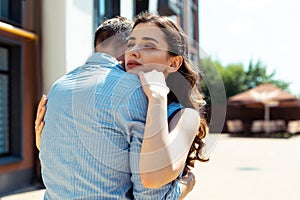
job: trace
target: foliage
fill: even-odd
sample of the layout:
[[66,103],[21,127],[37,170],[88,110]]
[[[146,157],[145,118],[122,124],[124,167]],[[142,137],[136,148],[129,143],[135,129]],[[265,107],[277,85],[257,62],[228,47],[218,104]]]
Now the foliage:
[[[206,102],[209,104],[211,103],[211,97],[212,99],[214,93],[217,93],[218,90],[220,90],[220,85],[223,84],[222,74],[224,70],[222,66],[219,62],[215,62],[211,61],[212,60],[208,58],[206,59],[202,59],[200,64],[203,77],[202,78],[201,87],[205,97]],[[211,91],[211,95],[210,93]]]
[[276,73],[274,71],[269,74],[267,72],[267,68],[260,60],[255,63],[251,61],[249,62],[248,69],[245,70],[243,64],[239,63],[234,63],[222,66],[221,62],[217,61],[213,61],[209,58],[205,58],[200,61],[200,65],[203,72],[203,80],[201,84],[202,89],[204,94],[207,98],[206,100],[209,104],[210,100],[209,88],[218,88],[218,84],[219,85],[223,83],[225,88],[227,98],[257,86],[264,83],[271,83],[284,90],[288,90],[289,83],[285,81],[276,79],[275,77]]
[[253,62],[251,60],[248,67],[248,71],[246,71],[246,77],[244,82],[245,90],[255,87],[263,83],[271,83],[275,85],[284,90],[287,90],[289,86],[289,83],[285,81],[281,80],[276,80],[275,77],[275,71],[269,74],[267,74],[267,67],[260,61],[259,61],[255,64],[251,63]]

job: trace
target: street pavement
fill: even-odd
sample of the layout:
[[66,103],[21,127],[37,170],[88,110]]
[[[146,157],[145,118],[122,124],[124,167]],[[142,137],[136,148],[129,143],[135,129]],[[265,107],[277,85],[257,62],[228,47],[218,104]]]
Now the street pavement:
[[[198,162],[193,170],[196,176],[196,184],[193,190],[185,199],[188,200],[300,200],[300,135],[294,136],[288,139],[270,138],[262,138],[232,137],[227,134],[222,134],[215,146],[211,154],[210,161],[206,163],[202,163]],[[2,197],[1,200],[42,200],[44,190],[36,190],[34,191]]]
[[211,160],[207,163],[199,163],[194,170],[197,179],[193,191],[187,196],[186,200],[300,200],[300,135],[294,136],[288,139],[268,138],[257,138],[231,137],[226,134],[221,136],[211,155]]

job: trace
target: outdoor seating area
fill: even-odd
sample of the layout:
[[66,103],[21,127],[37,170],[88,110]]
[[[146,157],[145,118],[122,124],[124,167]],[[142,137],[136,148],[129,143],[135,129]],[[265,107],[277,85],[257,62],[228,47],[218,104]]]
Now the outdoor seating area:
[[251,129],[246,129],[247,125],[246,123],[239,119],[235,119],[233,120],[227,120],[226,122],[227,132],[231,134],[246,135],[251,136],[251,135],[255,136],[275,133],[283,133],[291,135],[300,133],[300,120],[292,120],[287,122],[287,123],[283,120],[271,120],[267,121],[261,120],[256,120],[252,121],[250,128]]
[[288,123],[287,130],[288,132],[293,134],[298,133],[300,133],[300,120],[292,120],[294,121],[289,121]]
[[244,131],[243,126],[243,124],[241,120],[235,119],[237,120],[228,120],[226,121],[227,129],[230,133],[240,133]]
[[286,127],[285,122],[284,120],[272,120],[268,121],[260,120],[254,120],[252,123],[251,128],[251,132],[256,133],[262,132],[267,133],[280,132],[284,132],[286,131]]
[[270,83],[265,83],[236,95],[229,98],[228,101],[226,119],[226,132],[238,134],[240,135],[257,136],[285,135],[289,135],[290,136],[296,133],[300,133],[300,100],[295,96],[285,91]]

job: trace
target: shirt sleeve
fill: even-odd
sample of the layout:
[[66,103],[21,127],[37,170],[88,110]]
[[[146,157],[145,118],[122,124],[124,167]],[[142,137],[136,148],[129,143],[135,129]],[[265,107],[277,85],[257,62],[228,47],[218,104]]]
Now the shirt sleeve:
[[124,133],[127,138],[129,145],[129,163],[131,174],[131,180],[133,187],[133,193],[134,199],[153,200],[164,200],[162,199],[175,200],[180,198],[181,192],[179,185],[177,180],[159,188],[152,189],[144,187],[141,182],[139,170],[139,161],[144,131],[145,122],[147,109],[147,99],[141,87],[134,87],[132,84],[131,90],[127,92],[126,98],[124,98],[121,105],[119,106],[118,111],[119,116],[122,112],[123,128],[124,126],[123,130],[127,130]]
[[179,199],[182,193],[181,188],[180,188],[178,180],[174,180],[172,183],[172,187],[169,192],[166,196],[166,199]]

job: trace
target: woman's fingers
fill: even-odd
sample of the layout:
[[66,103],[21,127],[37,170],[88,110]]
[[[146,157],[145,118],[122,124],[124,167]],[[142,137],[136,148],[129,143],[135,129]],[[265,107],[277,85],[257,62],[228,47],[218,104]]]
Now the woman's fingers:
[[35,125],[36,127],[39,126],[40,123],[44,120],[44,116],[46,111],[46,107],[47,99],[45,95],[43,95],[39,103],[36,116]]
[[39,114],[43,106],[44,107],[46,104],[47,100],[46,95],[42,95],[42,97],[40,101],[38,106],[37,113],[36,117],[38,117]]
[[37,125],[35,129],[36,141],[36,146],[38,149],[39,151],[40,149],[41,137],[43,128],[44,128],[45,123],[43,122],[41,122],[38,126]]
[[36,116],[35,124],[35,128],[36,144],[37,148],[40,149],[40,144],[42,131],[44,127],[45,123],[44,122],[44,118],[46,111],[46,107],[47,99],[45,95],[43,95],[39,103]]
[[150,72],[142,72],[142,71],[138,73],[141,84],[145,93],[148,97],[152,95],[153,94],[165,95],[168,94],[169,90],[169,89],[166,85],[165,78],[164,74],[161,72],[156,71],[158,70],[154,70]]

